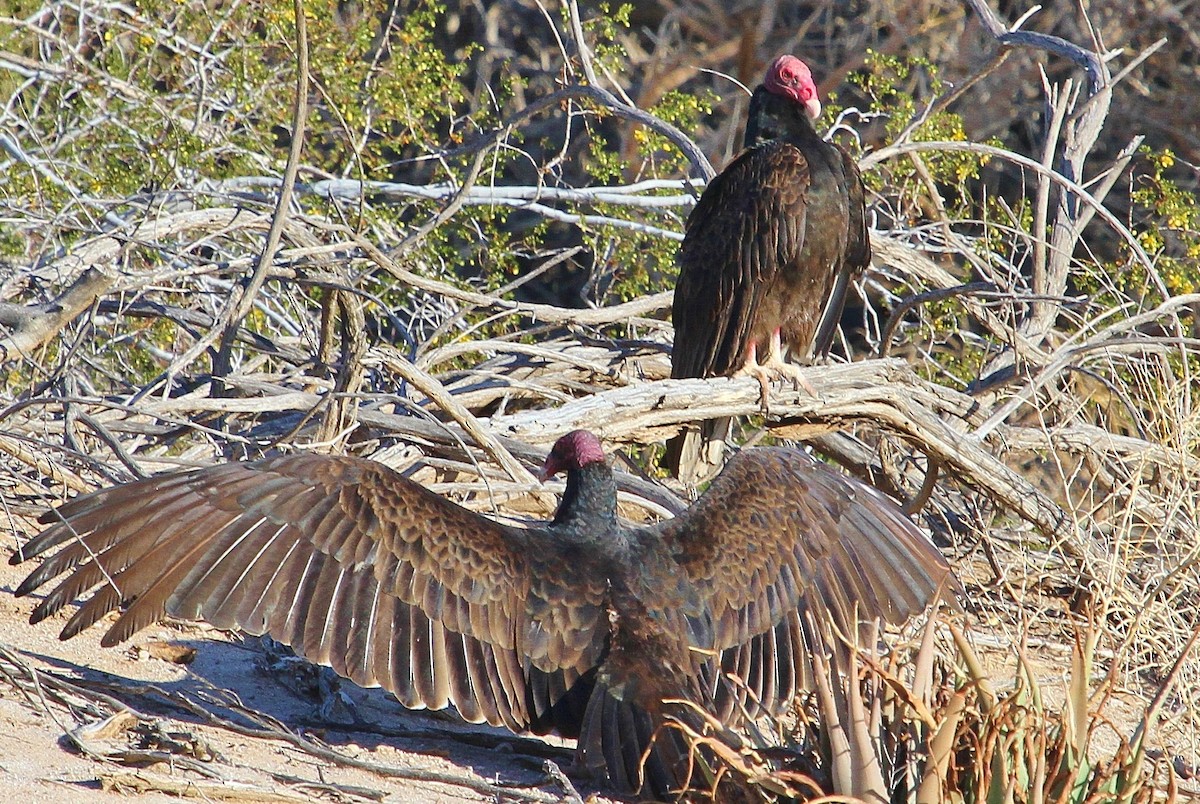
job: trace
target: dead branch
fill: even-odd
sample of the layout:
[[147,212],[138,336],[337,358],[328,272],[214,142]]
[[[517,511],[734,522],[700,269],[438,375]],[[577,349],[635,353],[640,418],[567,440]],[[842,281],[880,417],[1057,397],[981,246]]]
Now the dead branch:
[[[292,123],[288,156],[269,230],[253,272],[243,286],[235,286],[218,319],[218,326],[210,336],[208,343],[218,342],[218,349],[213,360],[212,373],[217,379],[229,374],[233,345],[242,321],[253,309],[256,296],[266,279],[285,227],[293,195],[294,184],[301,166],[300,160],[305,139],[309,80],[309,52],[303,0],[293,0],[294,32],[297,58],[295,91],[292,98]],[[191,348],[197,352],[207,347],[206,338],[202,338]]]
[[25,306],[6,304],[0,305],[0,323],[11,328],[10,334],[0,340],[0,365],[16,360],[30,357],[34,351],[61,333],[71,322],[94,304],[98,298],[110,291],[115,283],[114,278],[94,268],[88,268],[67,289],[52,302]]

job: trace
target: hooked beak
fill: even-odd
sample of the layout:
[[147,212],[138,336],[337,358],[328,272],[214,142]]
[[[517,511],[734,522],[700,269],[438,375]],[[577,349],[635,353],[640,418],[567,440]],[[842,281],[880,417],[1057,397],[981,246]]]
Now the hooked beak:
[[808,116],[813,120],[819,119],[822,110],[822,106],[818,98],[814,97],[805,102],[805,109]]
[[542,467],[536,472],[536,476],[540,483],[544,483],[556,475],[560,471],[560,467],[553,455],[548,455]]

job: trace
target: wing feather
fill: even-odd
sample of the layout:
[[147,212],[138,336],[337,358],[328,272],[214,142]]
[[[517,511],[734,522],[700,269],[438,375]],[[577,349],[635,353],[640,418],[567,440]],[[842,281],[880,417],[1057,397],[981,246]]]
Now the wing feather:
[[759,305],[780,270],[798,256],[803,246],[809,173],[808,162],[799,149],[785,142],[770,142],[745,151],[711,182],[688,218],[685,239],[679,255],[680,274],[673,305],[675,347],[672,357],[672,376],[677,378],[715,376],[737,370]]
[[866,269],[872,258],[866,219],[865,190],[856,162],[849,153],[837,146],[830,146],[837,148],[840,155],[841,182],[845,190],[848,203],[846,221],[846,246],[827,300],[813,337],[812,353],[816,355],[827,353],[832,343],[834,333],[842,315],[850,283]]
[[453,702],[466,717],[520,730],[529,724],[528,693],[531,673],[550,674],[559,680],[543,707],[548,711],[563,693],[563,679],[577,679],[600,659],[608,633],[602,580],[573,578],[588,571],[556,555],[565,548],[550,530],[506,526],[457,506],[375,462],[345,457],[295,455],[152,478],[77,498],[55,512],[52,526],[25,546],[13,561],[53,551],[17,590],[22,595],[66,574],[33,613],[35,623],[92,591],[61,632],[67,639],[115,610],[122,610],[102,641],[113,645],[165,615],[207,620],[217,626],[271,635],[362,685],[383,685],[407,706],[441,708]]
[[805,611],[824,612],[846,634],[859,633],[864,625],[878,618],[890,623],[900,623],[933,602],[940,588],[959,589],[946,561],[919,529],[883,494],[820,464],[801,450],[771,447],[743,451],[729,462],[721,475],[689,511],[656,526],[713,615],[713,649],[721,653],[720,668],[740,679],[746,690],[716,693],[717,709],[724,714],[743,706],[753,712],[756,697],[767,709],[785,704],[805,680],[808,649],[799,619]]

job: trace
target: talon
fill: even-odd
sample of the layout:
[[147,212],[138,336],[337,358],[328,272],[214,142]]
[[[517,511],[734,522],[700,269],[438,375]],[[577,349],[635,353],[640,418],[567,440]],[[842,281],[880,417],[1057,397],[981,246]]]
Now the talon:
[[760,411],[764,416],[769,415],[769,377],[766,371],[758,371],[755,375],[760,385]]
[[801,367],[789,362],[784,358],[780,331],[777,327],[773,333],[769,344],[766,362],[762,365],[762,369],[781,379],[792,379],[794,390],[802,388],[810,395],[814,397],[818,396],[816,390],[807,379]]
[[732,376],[736,378],[744,376],[753,376],[758,382],[760,386],[760,410],[763,415],[769,415],[769,384],[772,378],[771,374],[764,366],[759,364],[757,358],[757,343],[752,341],[749,345],[746,361]]
[[769,340],[765,362],[759,364],[757,353],[757,343],[751,342],[748,348],[746,362],[732,376],[736,377],[751,376],[758,380],[761,389],[760,410],[763,415],[769,415],[769,391],[771,382],[791,380],[794,390],[802,389],[813,397],[819,397],[815,387],[809,382],[800,366],[786,361],[783,354],[779,329],[776,329]]

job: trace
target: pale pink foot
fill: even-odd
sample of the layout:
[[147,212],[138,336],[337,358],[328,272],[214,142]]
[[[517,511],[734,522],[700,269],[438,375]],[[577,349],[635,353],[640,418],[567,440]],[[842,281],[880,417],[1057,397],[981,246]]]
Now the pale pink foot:
[[769,386],[773,381],[790,380],[797,387],[816,397],[818,392],[807,379],[801,367],[786,361],[783,356],[779,330],[774,331],[768,345],[766,360],[760,364],[757,358],[757,344],[752,342],[749,347],[746,361],[740,369],[734,373],[733,377],[752,376],[758,380],[761,390],[761,409],[764,414],[769,413]]

